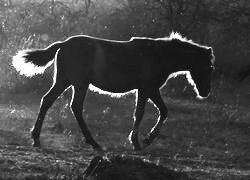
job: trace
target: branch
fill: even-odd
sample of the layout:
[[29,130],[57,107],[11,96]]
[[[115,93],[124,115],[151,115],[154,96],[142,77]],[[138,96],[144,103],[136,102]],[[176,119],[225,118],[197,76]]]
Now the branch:
[[194,12],[192,13],[191,22],[184,27],[184,28],[186,32],[186,33],[190,33],[193,25],[196,23],[198,13],[200,12],[201,4],[202,1],[198,0],[195,8]]

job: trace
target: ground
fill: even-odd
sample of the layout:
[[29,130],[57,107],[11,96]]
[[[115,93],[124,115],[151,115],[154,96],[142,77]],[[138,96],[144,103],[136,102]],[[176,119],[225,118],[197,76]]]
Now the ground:
[[[213,86],[211,97],[202,101],[195,99],[193,94],[188,89],[181,93],[186,95],[179,96],[179,92],[171,92],[171,84],[169,85],[170,89],[163,89],[162,95],[169,110],[169,117],[163,128],[159,137],[149,148],[139,152],[134,152],[127,138],[132,126],[132,115],[134,107],[134,95],[128,95],[122,98],[116,99],[94,93],[89,93],[84,104],[84,116],[95,139],[106,149],[106,153],[114,155],[121,155],[127,157],[135,157],[167,168],[177,172],[185,172],[191,178],[202,179],[250,179],[250,121],[249,86],[244,85],[232,86],[228,84],[223,86],[218,82]],[[98,155],[90,146],[86,145],[77,125],[67,105],[67,100],[60,98],[47,114],[41,136],[42,148],[33,148],[29,132],[35,121],[39,107],[40,95],[23,94],[19,95],[16,94],[3,99],[0,109],[0,179],[83,179],[84,172],[92,159]],[[157,110],[148,102],[143,122],[140,128],[140,141],[153,125],[158,115]]]

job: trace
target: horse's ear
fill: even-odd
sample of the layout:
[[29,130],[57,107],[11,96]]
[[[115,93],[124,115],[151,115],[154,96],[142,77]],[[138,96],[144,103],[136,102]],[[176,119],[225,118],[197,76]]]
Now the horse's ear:
[[213,54],[213,50],[212,47],[208,47],[207,52],[209,54]]
[[211,57],[211,61],[213,65],[215,61],[215,59],[214,53],[212,47],[208,47],[206,51],[207,55]]

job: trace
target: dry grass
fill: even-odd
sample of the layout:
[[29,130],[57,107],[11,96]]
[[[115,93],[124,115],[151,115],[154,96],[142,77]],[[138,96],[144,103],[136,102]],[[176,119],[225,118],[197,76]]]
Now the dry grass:
[[[164,126],[159,137],[149,148],[142,152],[134,153],[130,144],[127,139],[129,133],[132,125],[132,117],[134,106],[134,95],[129,95],[120,99],[115,99],[94,93],[89,93],[84,104],[84,116],[96,140],[110,152],[117,154],[124,154],[130,156],[136,156],[153,161],[158,164],[175,169],[178,171],[185,171],[190,175],[199,179],[246,179],[250,178],[250,130],[250,121],[249,102],[245,99],[249,97],[249,89],[248,85],[232,84],[221,81],[214,82],[212,94],[209,99],[202,101],[194,99],[188,86],[184,92],[167,88],[168,95],[163,98],[169,109],[169,116],[168,120]],[[61,177],[73,177],[74,172],[71,168],[78,168],[80,177],[86,165],[93,156],[91,154],[92,150],[84,143],[84,139],[79,130],[78,126],[71,113],[64,98],[59,98],[47,115],[42,132],[41,139],[43,148],[50,149],[51,157],[48,163],[50,168],[58,168],[58,173],[62,175],[59,179],[64,179]],[[33,97],[33,103],[25,104],[25,100],[19,105],[10,100],[16,98],[13,95],[8,103],[0,105],[0,143],[3,145],[13,145],[11,146],[1,146],[1,162],[0,167],[7,177],[11,177],[11,172],[15,171],[16,174],[24,172],[24,164],[21,165],[19,169],[15,166],[13,171],[9,169],[10,159],[4,156],[3,152],[13,152],[14,164],[16,165],[26,150],[33,155],[30,160],[25,160],[28,166],[31,170],[27,177],[39,176],[43,177],[59,177],[44,167],[40,159],[43,155],[47,157],[46,153],[43,153],[44,149],[40,150],[31,148],[31,143],[29,131],[35,121],[39,106],[38,98]],[[153,105],[149,103],[146,108],[146,112],[141,127],[141,131],[140,138],[142,139],[154,124],[158,114]],[[72,163],[68,169],[67,160],[71,151],[75,159],[73,165]],[[77,158],[79,151],[85,164],[79,167],[77,163],[82,163]],[[57,161],[57,154],[66,154]],[[180,94],[188,93],[192,95],[180,97]],[[23,94],[23,100],[31,96]],[[19,155],[18,146],[21,146],[22,151]],[[35,154],[36,151],[42,154]]]

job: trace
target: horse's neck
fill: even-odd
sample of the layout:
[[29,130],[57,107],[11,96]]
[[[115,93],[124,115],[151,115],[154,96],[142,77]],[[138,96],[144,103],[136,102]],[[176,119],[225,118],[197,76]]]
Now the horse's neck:
[[166,48],[165,44],[157,44],[156,52],[163,63],[162,62],[163,67],[167,67],[170,73],[174,73],[180,71],[189,71],[192,66],[193,62],[193,59],[191,59],[189,54],[186,54],[189,52],[184,52],[181,48],[173,46],[170,44]]
[[184,71],[189,71],[192,63],[190,59],[180,58],[175,58],[173,61],[172,68],[173,72]]

